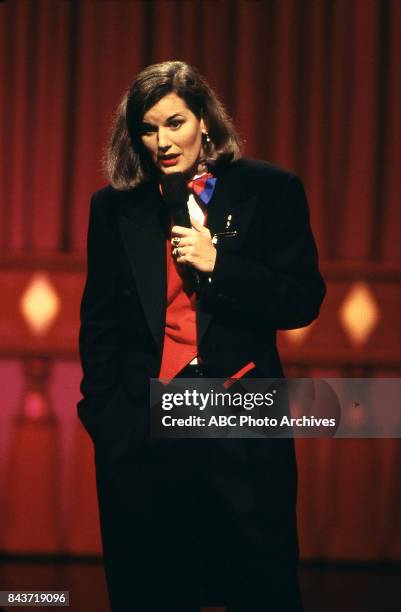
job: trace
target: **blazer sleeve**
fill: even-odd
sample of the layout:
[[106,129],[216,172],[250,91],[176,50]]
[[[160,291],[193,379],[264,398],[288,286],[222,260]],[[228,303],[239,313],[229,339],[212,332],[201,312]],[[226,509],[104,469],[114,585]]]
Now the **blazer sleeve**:
[[217,243],[217,256],[214,270],[207,288],[207,298],[219,304],[220,308],[229,309],[264,325],[277,329],[288,329],[306,326],[316,318],[326,291],[325,284],[319,272],[317,251],[310,225],[307,201],[301,181],[294,174],[289,174],[280,196],[264,217],[263,225],[264,244],[260,246],[258,258],[248,258],[245,253],[237,253],[225,249]]
[[81,322],[79,338],[79,345],[83,376],[81,384],[82,399],[78,404],[78,415],[92,437],[96,422],[102,409],[115,392],[118,382],[117,334],[118,330],[117,320],[116,295],[117,244],[116,231],[104,205],[105,201],[99,199],[95,193],[91,201],[87,246],[87,275],[81,305],[80,314]]

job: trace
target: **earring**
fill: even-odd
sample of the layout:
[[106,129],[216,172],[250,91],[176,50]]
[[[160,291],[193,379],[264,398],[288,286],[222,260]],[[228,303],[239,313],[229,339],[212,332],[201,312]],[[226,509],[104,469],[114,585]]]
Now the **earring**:
[[208,133],[206,132],[202,132],[202,133],[205,138],[207,144],[208,142],[208,145],[211,141],[211,140]]

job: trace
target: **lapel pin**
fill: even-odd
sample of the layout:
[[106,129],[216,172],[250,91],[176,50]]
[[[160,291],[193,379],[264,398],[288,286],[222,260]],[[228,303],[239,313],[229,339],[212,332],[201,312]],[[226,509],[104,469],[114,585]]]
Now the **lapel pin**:
[[222,232],[214,234],[212,238],[212,244],[216,245],[219,239],[224,238],[229,238],[236,237],[238,233],[237,231],[230,231],[226,232]]

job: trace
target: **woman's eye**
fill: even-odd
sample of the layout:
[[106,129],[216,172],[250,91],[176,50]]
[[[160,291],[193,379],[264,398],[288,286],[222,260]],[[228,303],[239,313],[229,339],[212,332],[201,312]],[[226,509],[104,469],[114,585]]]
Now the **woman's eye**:
[[177,129],[182,125],[182,121],[178,120],[173,120],[169,123],[169,127],[171,127],[173,129]]
[[149,136],[155,133],[156,131],[156,129],[152,126],[147,124],[143,124],[141,127],[141,136]]

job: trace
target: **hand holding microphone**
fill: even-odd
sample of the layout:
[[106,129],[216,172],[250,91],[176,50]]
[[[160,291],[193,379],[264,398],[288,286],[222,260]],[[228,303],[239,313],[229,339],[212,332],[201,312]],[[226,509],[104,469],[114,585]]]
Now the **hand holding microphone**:
[[205,227],[189,215],[187,203],[188,193],[187,181],[184,174],[178,172],[162,176],[161,181],[163,196],[174,224],[172,231],[172,238],[173,254],[176,258],[177,263],[189,265],[192,269],[195,287],[199,286],[199,276],[196,271],[208,273],[213,271],[216,258],[216,252],[209,229]]
[[211,273],[214,269],[216,258],[216,249],[212,242],[212,237],[208,228],[206,228],[193,218],[190,217],[193,229],[189,229],[185,227],[175,226],[172,229],[172,245],[175,247],[177,262],[187,264],[194,267],[198,271],[206,273]]

